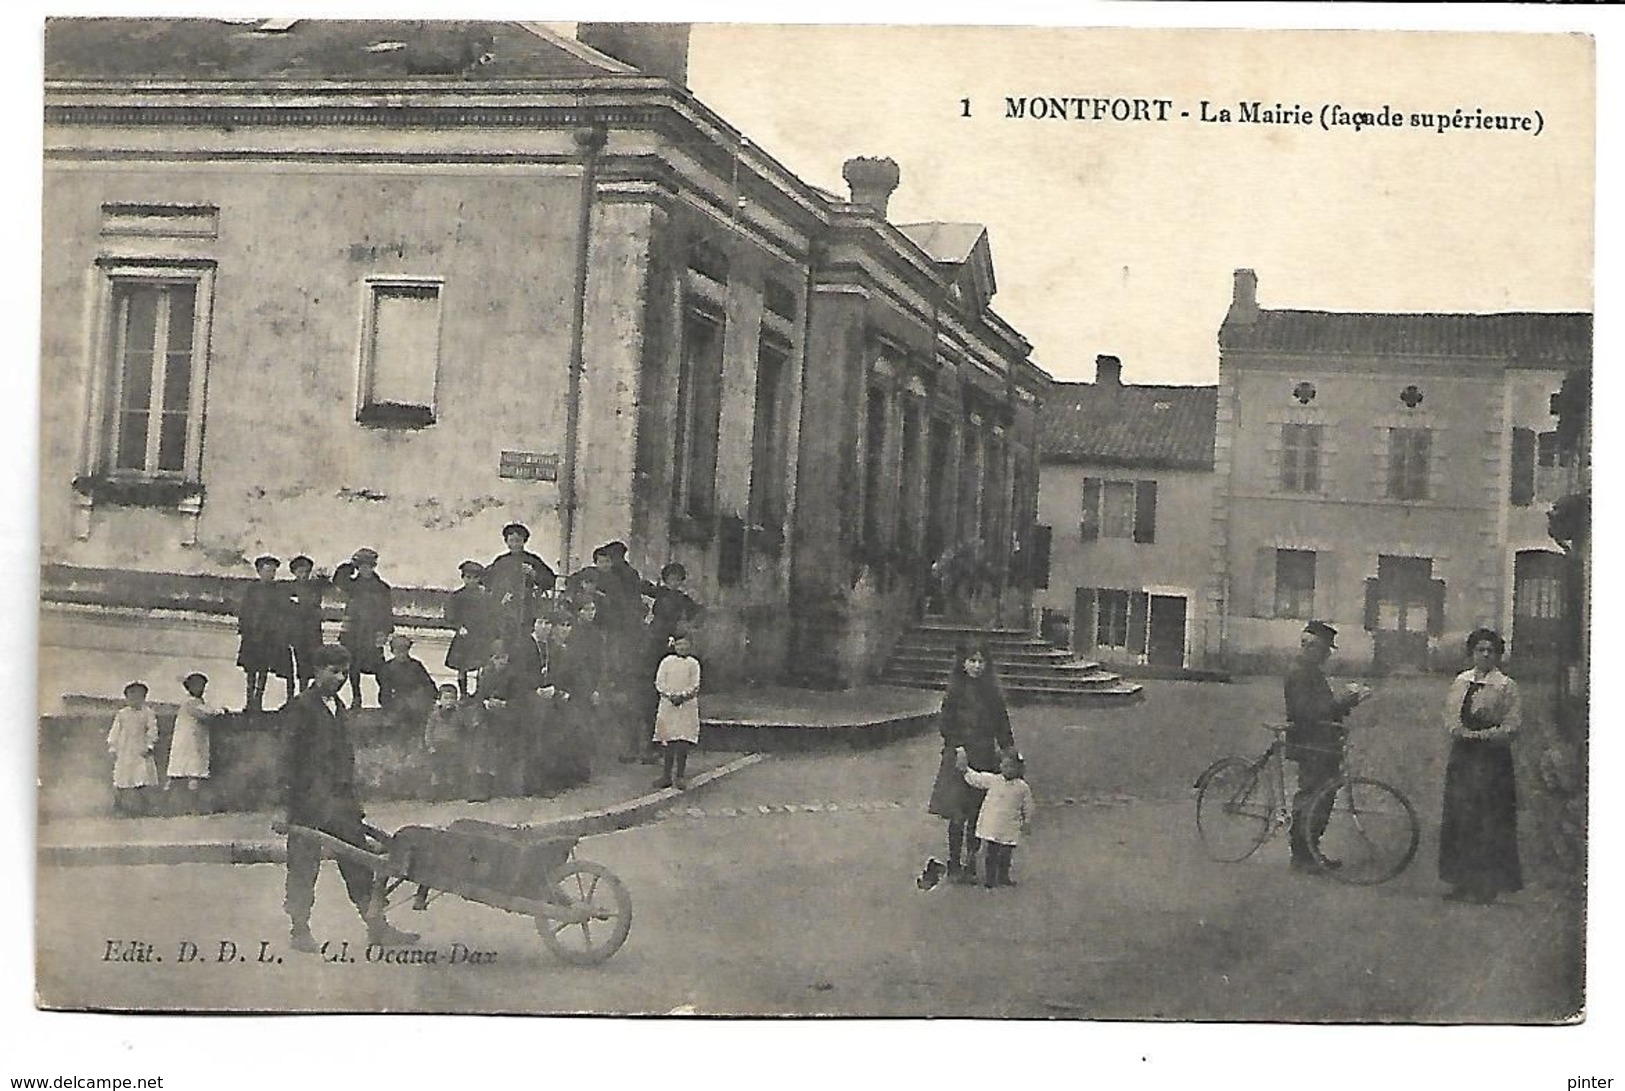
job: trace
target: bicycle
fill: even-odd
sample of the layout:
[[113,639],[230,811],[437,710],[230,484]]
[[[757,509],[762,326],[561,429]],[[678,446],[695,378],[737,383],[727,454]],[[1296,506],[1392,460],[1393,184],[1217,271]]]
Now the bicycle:
[[[1394,878],[1410,864],[1419,846],[1420,826],[1413,805],[1401,791],[1380,780],[1348,773],[1348,734],[1343,732],[1338,775],[1313,796],[1304,813],[1328,812],[1326,831],[1309,849],[1321,872],[1346,884],[1373,885]],[[1269,747],[1255,760],[1232,755],[1211,764],[1196,781],[1198,834],[1212,859],[1236,863],[1249,857],[1291,820],[1284,767],[1288,724],[1270,723],[1263,725],[1275,735]]]

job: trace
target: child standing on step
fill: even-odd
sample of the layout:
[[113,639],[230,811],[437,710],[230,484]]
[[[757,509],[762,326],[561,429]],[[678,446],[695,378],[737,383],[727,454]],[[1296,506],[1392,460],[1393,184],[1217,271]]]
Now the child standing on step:
[[698,699],[701,682],[701,666],[692,653],[692,642],[686,633],[680,632],[672,638],[671,651],[661,660],[655,676],[655,686],[660,698],[655,720],[653,742],[663,749],[664,772],[654,787],[685,789],[687,752],[699,742],[700,722]]
[[210,777],[211,754],[209,720],[224,714],[225,710],[205,703],[204,695],[209,680],[205,675],[195,672],[186,676],[182,683],[188,697],[178,706],[167,766],[165,788],[170,788],[176,779],[186,779],[188,790],[197,791],[200,780]]
[[976,829],[986,846],[983,877],[985,888],[1017,885],[1010,877],[1010,868],[1014,850],[1024,834],[1030,833],[1034,804],[1032,792],[1024,778],[1024,761],[1014,750],[1007,750],[1000,755],[1000,772],[996,774],[971,770],[965,749],[956,750],[956,766],[967,783],[985,793],[978,815]]
[[287,700],[292,701],[294,687],[292,659],[288,630],[292,599],[286,585],[277,581],[276,575],[281,563],[279,557],[263,555],[254,560],[256,579],[245,588],[239,610],[238,625],[240,644],[237,663],[245,672],[247,694],[244,711],[253,714],[263,712],[263,700],[269,676],[275,674],[287,680]]
[[113,756],[113,786],[115,790],[115,807],[120,813],[138,814],[143,812],[141,789],[157,782],[157,772],[153,753],[159,738],[159,729],[155,712],[146,704],[149,689],[143,682],[133,681],[123,689],[125,702],[115,715],[107,740],[108,749]]

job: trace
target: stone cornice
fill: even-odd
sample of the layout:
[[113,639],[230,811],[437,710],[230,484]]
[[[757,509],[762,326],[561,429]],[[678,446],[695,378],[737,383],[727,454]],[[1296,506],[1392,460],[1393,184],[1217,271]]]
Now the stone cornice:
[[49,81],[45,89],[46,126],[304,127],[343,126],[360,128],[495,129],[556,128],[586,125],[656,131],[713,174],[746,185],[757,198],[769,191],[791,216],[829,223],[830,201],[687,93],[660,79],[614,76],[571,80],[471,81]]

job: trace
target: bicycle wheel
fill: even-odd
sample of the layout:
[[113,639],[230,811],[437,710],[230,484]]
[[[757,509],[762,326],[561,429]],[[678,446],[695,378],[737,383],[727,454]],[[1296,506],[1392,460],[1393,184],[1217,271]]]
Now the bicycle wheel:
[[1272,829],[1271,822],[1276,806],[1268,781],[1254,763],[1239,757],[1228,757],[1217,762],[1202,775],[1197,802],[1197,826],[1205,849],[1214,860],[1236,863],[1248,857],[1269,838]]
[[536,918],[536,926],[545,945],[561,960],[576,965],[588,965],[608,959],[622,946],[628,935],[632,920],[632,906],[629,894],[618,878],[604,866],[591,861],[571,860],[550,874],[549,885],[555,893],[551,899],[584,918],[577,921],[562,921],[542,915]]
[[1326,829],[1311,852],[1330,877],[1349,884],[1370,885],[1387,881],[1402,872],[1413,859],[1419,844],[1420,826],[1413,806],[1401,792],[1378,780],[1362,777],[1340,777],[1324,787],[1309,803],[1310,814],[1327,813]]

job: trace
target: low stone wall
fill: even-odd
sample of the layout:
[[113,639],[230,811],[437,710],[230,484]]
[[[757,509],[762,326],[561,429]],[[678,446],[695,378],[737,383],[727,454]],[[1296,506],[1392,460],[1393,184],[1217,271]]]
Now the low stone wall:
[[[279,806],[287,733],[279,716],[231,714],[211,724],[211,777],[192,792],[181,782],[166,791],[160,784],[141,790],[141,805],[151,814],[174,814],[273,809]],[[114,712],[112,707],[41,718],[39,742],[39,804],[41,819],[114,814],[111,763],[105,740]],[[501,771],[491,788],[497,795],[544,793],[582,782],[589,773],[593,751],[601,749],[587,724],[573,723],[543,697],[514,716],[514,728],[498,736],[495,767]],[[431,782],[431,757],[421,745],[421,727],[392,726],[377,710],[363,710],[351,719],[351,737],[356,750],[356,773],[363,800],[463,798],[469,786],[459,761],[440,789]],[[157,706],[161,737],[154,756],[160,777],[167,765],[174,720],[173,707]]]

